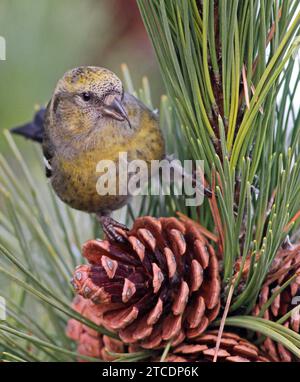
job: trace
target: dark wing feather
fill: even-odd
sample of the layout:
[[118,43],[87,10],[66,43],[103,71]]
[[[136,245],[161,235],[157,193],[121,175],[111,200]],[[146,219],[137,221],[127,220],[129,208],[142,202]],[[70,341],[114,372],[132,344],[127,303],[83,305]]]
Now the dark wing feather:
[[[16,128],[11,129],[12,133],[20,135],[26,138],[42,144],[44,141],[45,136],[44,131],[44,126],[46,115],[46,108],[41,108],[35,115],[33,121]],[[45,163],[45,173],[48,178],[52,176],[52,172],[51,163],[52,156],[50,152],[46,147],[45,143],[43,146],[43,151]]]
[[26,138],[42,144],[44,132],[44,121],[46,109],[45,108],[41,108],[35,115],[33,120],[29,123],[22,125],[22,126],[11,129],[12,133],[20,135]]

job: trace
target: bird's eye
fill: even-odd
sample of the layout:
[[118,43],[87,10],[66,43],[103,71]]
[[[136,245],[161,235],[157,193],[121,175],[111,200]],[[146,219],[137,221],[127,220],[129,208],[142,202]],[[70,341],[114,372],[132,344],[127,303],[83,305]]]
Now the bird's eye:
[[91,99],[91,94],[88,92],[84,92],[81,94],[81,98],[86,102],[90,101]]

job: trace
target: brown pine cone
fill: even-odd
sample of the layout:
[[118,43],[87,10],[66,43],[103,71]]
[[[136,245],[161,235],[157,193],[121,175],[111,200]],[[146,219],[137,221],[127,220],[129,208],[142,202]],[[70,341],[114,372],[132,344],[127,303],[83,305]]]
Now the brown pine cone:
[[[122,342],[99,333],[78,321],[74,319],[69,319],[66,331],[67,336],[77,343],[77,350],[78,354],[109,361],[115,360],[108,352],[121,353],[125,352]],[[100,325],[101,323],[97,314],[97,310],[92,302],[78,295],[73,299],[72,308],[83,316]],[[85,361],[85,360],[79,357],[79,361]]]
[[181,342],[186,338],[198,337],[218,315],[220,307],[220,288],[219,265],[213,248],[191,222],[181,222],[175,218],[161,218],[143,217],[136,220],[131,231],[117,231],[128,240],[125,244],[106,240],[102,241],[92,240],[84,245],[83,254],[91,264],[77,267],[74,275],[73,284],[78,294],[93,301],[101,312],[101,323],[109,330],[116,331],[124,343],[135,344],[147,349],[163,347],[171,338],[174,345]]
[[[215,349],[217,341],[218,331],[216,330],[212,330],[206,332],[198,337],[186,341],[172,349],[165,361],[168,362],[212,362],[215,354]],[[220,347],[218,353],[217,362],[268,362],[271,360],[263,354],[256,346],[236,334],[228,332],[223,332]]]
[[[278,320],[300,303],[300,245],[283,249],[278,252],[271,269],[262,288],[257,304],[254,309],[253,314],[258,315],[264,305],[276,291],[279,288],[294,275],[297,275],[295,279],[275,298],[270,307],[265,312],[263,318],[274,321]],[[263,342],[262,347],[272,358],[275,362],[287,362],[296,361],[295,356],[282,345],[273,341],[269,337]],[[284,324],[287,327],[299,333],[300,319],[300,313],[291,316]]]

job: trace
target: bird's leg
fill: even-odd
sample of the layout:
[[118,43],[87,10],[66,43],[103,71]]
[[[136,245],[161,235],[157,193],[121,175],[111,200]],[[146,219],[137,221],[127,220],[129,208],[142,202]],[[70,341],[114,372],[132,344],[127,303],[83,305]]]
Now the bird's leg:
[[128,227],[118,222],[112,218],[108,215],[97,213],[96,216],[102,227],[103,231],[108,238],[108,239],[121,243],[125,243],[126,241],[123,236],[116,231],[116,228],[119,228],[123,230],[128,231]]
[[[171,162],[175,159],[174,154],[170,154],[172,155],[167,155],[166,154],[165,159],[171,163],[172,163],[175,173],[176,171],[180,174],[182,173],[183,177],[185,177],[189,178],[193,181],[197,181],[193,173],[192,175],[186,173],[182,167],[177,165],[174,161],[173,163]],[[203,194],[208,198],[212,198],[212,191],[208,188],[203,185]],[[183,174],[182,171],[182,169],[183,170]]]

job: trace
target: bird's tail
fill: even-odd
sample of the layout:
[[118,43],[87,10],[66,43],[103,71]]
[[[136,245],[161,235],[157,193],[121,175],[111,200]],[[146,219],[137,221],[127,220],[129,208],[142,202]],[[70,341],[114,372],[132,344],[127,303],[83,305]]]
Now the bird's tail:
[[10,130],[12,133],[20,135],[28,139],[32,140],[36,142],[42,143],[43,139],[44,131],[44,119],[46,110],[45,108],[41,108],[35,115],[33,121],[30,122],[21,126],[14,128]]

